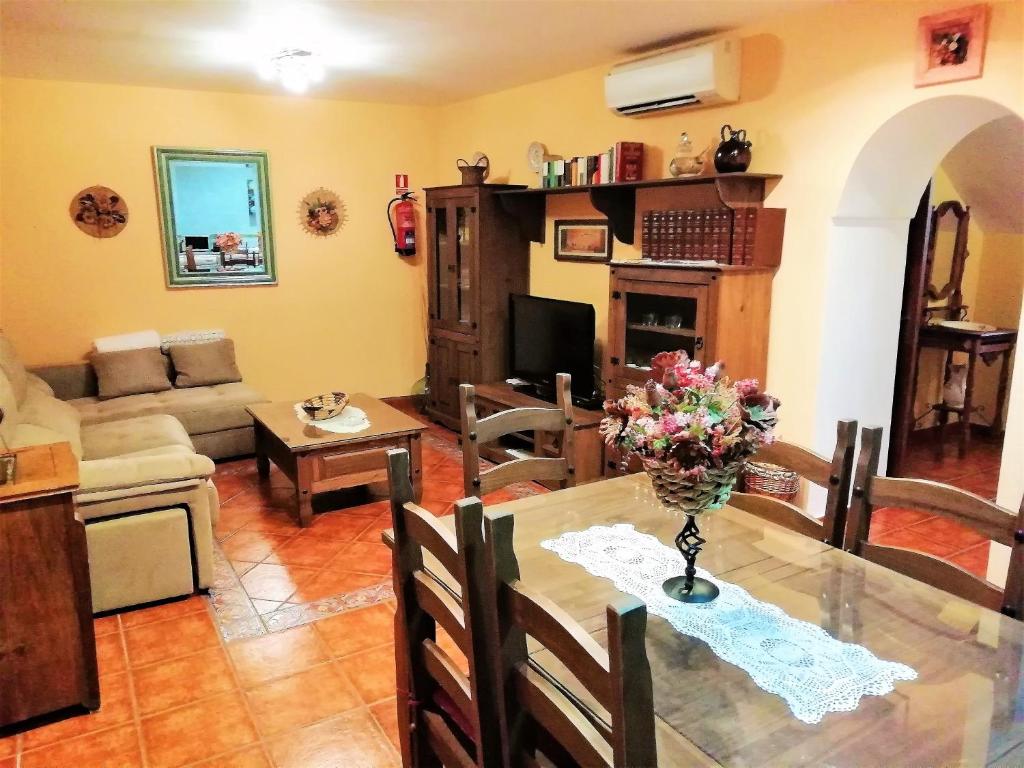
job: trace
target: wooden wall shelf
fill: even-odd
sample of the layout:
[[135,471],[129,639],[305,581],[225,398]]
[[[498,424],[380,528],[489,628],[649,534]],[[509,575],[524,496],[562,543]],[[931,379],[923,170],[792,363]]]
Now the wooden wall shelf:
[[641,189],[659,189],[694,186],[712,186],[723,207],[733,208],[760,207],[766,197],[782,177],[777,174],[742,173],[720,174],[715,173],[690,178],[675,178],[549,188],[515,189],[495,192],[503,208],[518,218],[523,235],[538,243],[545,243],[546,201],[548,195],[587,194],[593,206],[607,217],[614,237],[624,244],[633,244],[636,212],[636,190]]

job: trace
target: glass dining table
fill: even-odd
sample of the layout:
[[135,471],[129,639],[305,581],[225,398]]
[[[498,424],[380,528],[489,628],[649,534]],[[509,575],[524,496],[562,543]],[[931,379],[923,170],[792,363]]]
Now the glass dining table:
[[[822,628],[830,637],[865,648],[878,658],[906,665],[918,673],[915,680],[898,680],[885,695],[863,695],[852,710],[827,712],[816,724],[800,721],[783,698],[758,686],[748,672],[716,655],[710,644],[680,632],[658,615],[649,614],[645,643],[652,672],[659,766],[945,766],[1024,765],[1024,691],[1021,687],[1021,658],[1024,647],[1024,624],[728,506],[701,518],[701,533],[707,540],[697,564],[719,580],[740,587],[756,600],[780,608],[787,616]],[[514,544],[523,582],[555,602],[602,644],[606,644],[605,606],[621,594],[609,579],[592,575],[580,565],[563,559],[540,543],[593,527],[626,523],[670,546],[683,521],[660,506],[646,477],[640,473],[495,505],[489,509],[515,512]],[[533,661],[599,713],[601,709],[548,651],[534,647]]]

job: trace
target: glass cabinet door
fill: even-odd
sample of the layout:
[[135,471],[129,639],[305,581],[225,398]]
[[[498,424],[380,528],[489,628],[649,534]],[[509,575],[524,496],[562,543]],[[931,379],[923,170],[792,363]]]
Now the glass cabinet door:
[[463,333],[470,333],[476,330],[476,233],[477,209],[473,198],[450,198],[433,208],[433,262],[431,266],[435,276],[434,283],[430,286],[432,307],[437,321],[442,327]]
[[613,355],[613,363],[621,374],[631,379],[646,380],[650,370],[650,360],[660,352],[682,350],[692,358],[700,359],[704,345],[706,304],[706,287],[699,285],[649,285],[627,283],[616,300],[621,302],[621,329]]

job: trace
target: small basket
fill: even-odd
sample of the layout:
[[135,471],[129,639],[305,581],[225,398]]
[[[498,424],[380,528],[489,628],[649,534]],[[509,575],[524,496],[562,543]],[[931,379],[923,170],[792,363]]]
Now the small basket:
[[800,477],[797,473],[777,465],[768,463],[751,461],[746,463],[743,472],[743,486],[745,492],[773,497],[786,501],[792,500],[798,493],[800,486]]
[[482,185],[485,179],[485,175],[488,170],[486,166],[468,165],[464,166],[458,166],[462,176],[462,185]]
[[342,392],[332,392],[315,396],[304,400],[301,405],[303,411],[311,420],[320,421],[332,418],[340,414],[348,404],[349,398],[347,394]]

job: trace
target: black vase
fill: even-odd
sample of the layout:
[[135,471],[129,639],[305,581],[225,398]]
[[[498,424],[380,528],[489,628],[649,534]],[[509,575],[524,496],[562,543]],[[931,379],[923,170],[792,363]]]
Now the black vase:
[[720,173],[744,172],[749,166],[751,161],[751,142],[746,140],[746,131],[742,129],[735,131],[727,124],[722,126],[721,133],[722,140],[715,154],[714,159],[715,168]]

